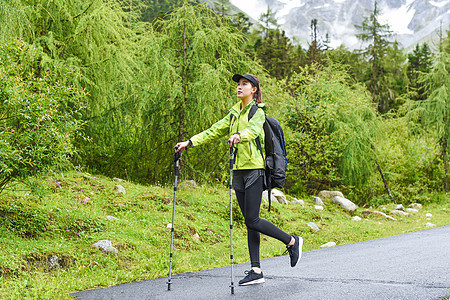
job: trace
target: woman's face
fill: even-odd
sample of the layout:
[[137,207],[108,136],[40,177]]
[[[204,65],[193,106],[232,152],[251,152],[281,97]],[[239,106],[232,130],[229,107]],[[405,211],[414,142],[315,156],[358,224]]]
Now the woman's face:
[[246,80],[248,79],[241,78],[239,81],[237,88],[237,97],[241,99],[244,98],[249,97],[253,98],[253,96],[257,89],[254,87],[253,86],[250,81]]

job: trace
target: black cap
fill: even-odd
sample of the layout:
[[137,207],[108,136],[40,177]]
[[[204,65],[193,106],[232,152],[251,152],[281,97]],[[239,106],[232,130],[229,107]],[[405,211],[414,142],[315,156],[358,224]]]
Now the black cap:
[[257,89],[258,92],[260,88],[259,85],[259,84],[254,77],[248,74],[243,75],[239,74],[235,74],[234,76],[233,74],[232,80],[238,83],[240,79],[244,78],[245,79],[251,82]]

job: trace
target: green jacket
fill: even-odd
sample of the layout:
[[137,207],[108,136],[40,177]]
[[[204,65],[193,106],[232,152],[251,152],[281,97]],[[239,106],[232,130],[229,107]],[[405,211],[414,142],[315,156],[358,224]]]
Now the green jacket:
[[[248,116],[250,109],[256,102],[256,100],[251,102],[240,112],[241,102],[236,103],[225,117],[214,124],[208,129],[194,136],[190,139],[194,147],[222,137],[228,137],[235,133],[239,132],[241,138],[240,143],[236,144],[237,150],[236,162],[234,166],[234,170],[247,169],[265,169],[265,164],[264,159],[257,147],[255,140],[259,136],[262,148],[262,153],[264,153],[264,133],[263,126],[265,119],[265,104],[257,104],[261,109],[257,109],[253,117],[248,122]],[[234,115],[233,119],[230,115]]]

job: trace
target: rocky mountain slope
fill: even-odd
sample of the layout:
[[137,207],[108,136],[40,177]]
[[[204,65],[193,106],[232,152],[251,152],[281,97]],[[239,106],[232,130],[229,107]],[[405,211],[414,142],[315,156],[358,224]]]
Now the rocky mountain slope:
[[[231,3],[238,7],[254,19],[258,19],[260,14],[266,11],[268,6],[275,12],[279,23],[288,36],[305,46],[311,41],[310,34],[311,19],[317,19],[317,27],[319,36],[324,40],[328,33],[330,46],[337,47],[342,44],[351,49],[360,48],[361,44],[356,37],[357,32],[354,25],[360,25],[365,17],[369,16],[373,9],[375,1],[371,0],[245,0],[231,0]],[[450,1],[446,0],[378,0],[378,7],[381,11],[381,23],[390,25],[391,29],[395,34],[394,38],[406,49],[410,48],[417,43],[426,41],[431,44],[438,39],[440,28],[444,35],[450,24]]]

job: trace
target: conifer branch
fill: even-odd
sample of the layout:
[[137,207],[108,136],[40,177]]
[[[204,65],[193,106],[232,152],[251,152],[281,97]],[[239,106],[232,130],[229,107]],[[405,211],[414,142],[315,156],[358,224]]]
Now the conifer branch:
[[81,13],[75,16],[73,19],[76,19],[87,12],[92,5],[93,5],[94,1],[92,2],[91,2],[85,10]]

